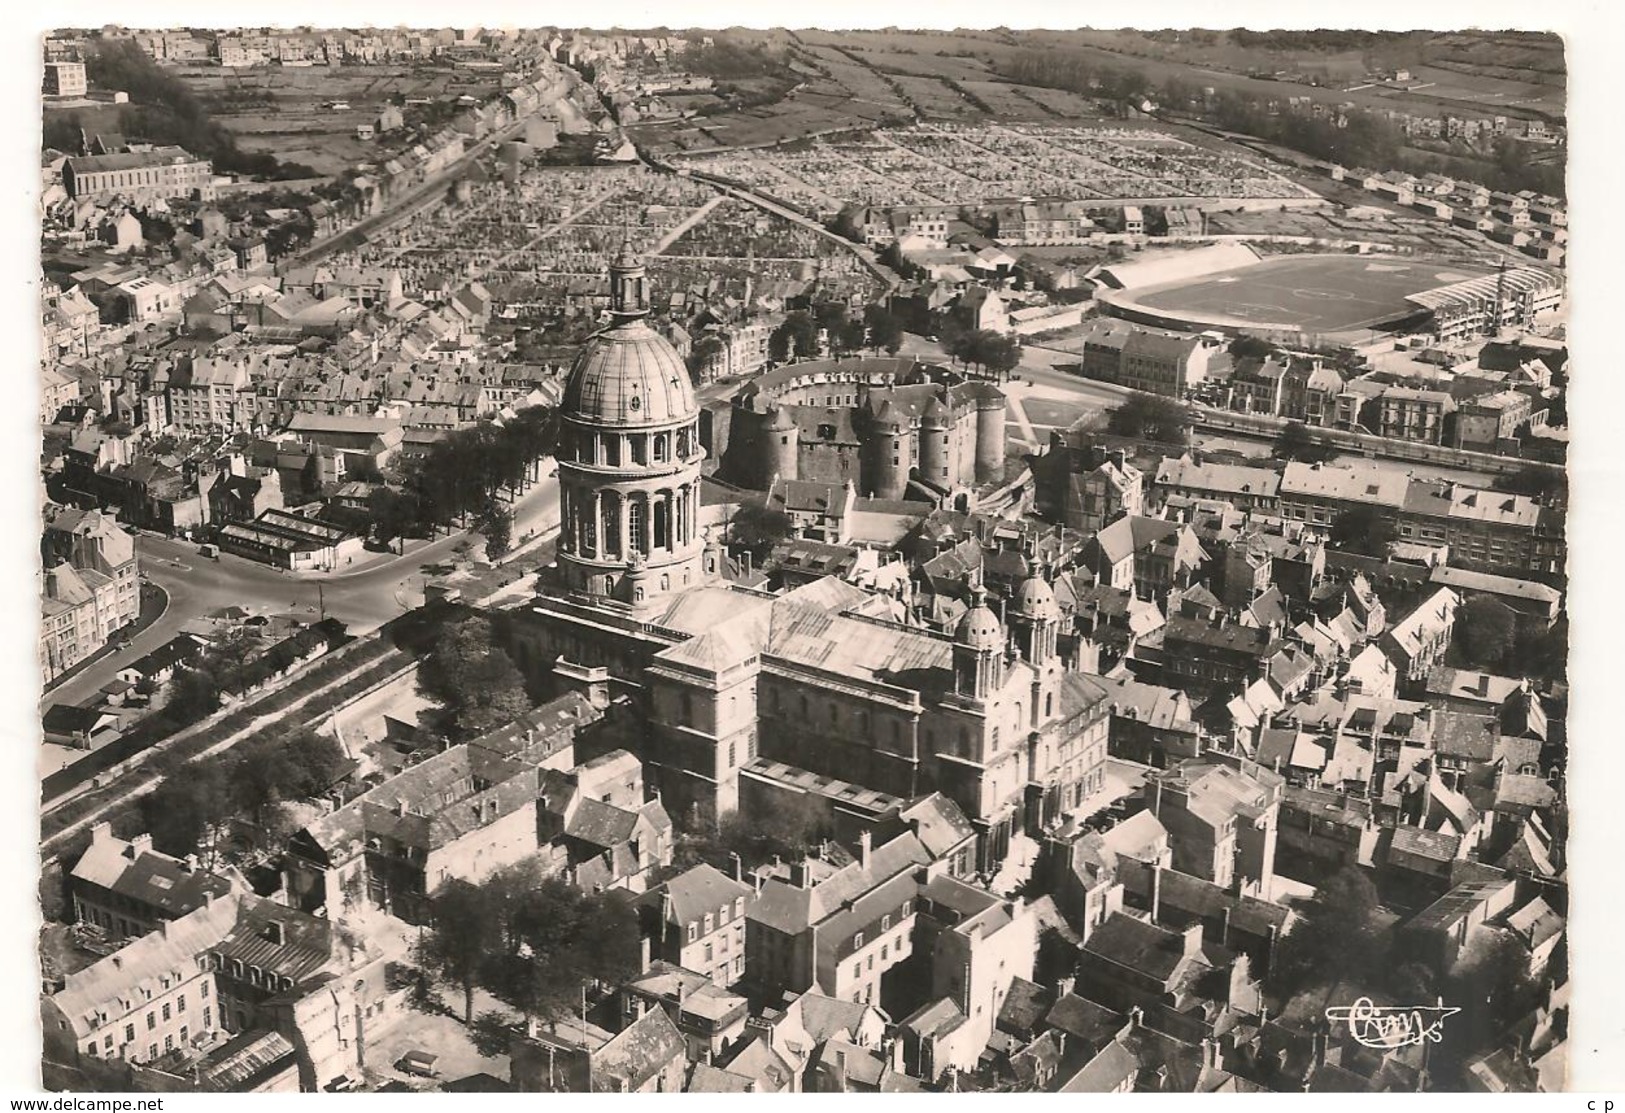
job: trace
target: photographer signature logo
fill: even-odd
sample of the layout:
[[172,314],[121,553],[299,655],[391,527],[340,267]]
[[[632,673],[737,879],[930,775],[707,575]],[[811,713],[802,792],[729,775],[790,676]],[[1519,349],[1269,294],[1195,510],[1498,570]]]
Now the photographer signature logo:
[[1361,997],[1351,1006],[1326,1008],[1325,1015],[1328,1020],[1346,1022],[1352,1038],[1361,1045],[1371,1048],[1389,1050],[1430,1042],[1437,1043],[1443,1039],[1443,1021],[1459,1012],[1459,1008],[1445,1006],[1441,1003],[1435,1006],[1377,1006],[1368,998]]

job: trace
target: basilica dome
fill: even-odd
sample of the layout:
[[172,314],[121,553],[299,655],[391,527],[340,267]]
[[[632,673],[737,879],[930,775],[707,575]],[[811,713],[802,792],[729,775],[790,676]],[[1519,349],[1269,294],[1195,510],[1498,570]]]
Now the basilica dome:
[[680,424],[696,419],[698,409],[688,370],[673,345],[641,319],[621,319],[588,340],[573,364],[563,397],[563,415],[589,424],[637,427]]
[[589,425],[637,428],[683,425],[697,419],[698,408],[691,380],[683,359],[669,341],[648,325],[647,277],[642,262],[625,250],[610,269],[612,323],[588,339],[574,362],[562,398],[562,416]]

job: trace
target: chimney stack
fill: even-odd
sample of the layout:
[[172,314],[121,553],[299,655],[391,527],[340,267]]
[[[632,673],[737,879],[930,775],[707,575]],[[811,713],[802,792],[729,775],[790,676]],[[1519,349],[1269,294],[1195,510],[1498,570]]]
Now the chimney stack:
[[872,835],[870,831],[866,830],[859,835],[859,854],[860,868],[866,872],[871,868],[872,854]]
[[130,841],[132,857],[151,851],[153,839],[151,833],[143,833],[133,837]]
[[792,864],[790,870],[790,884],[799,889],[805,889],[809,887],[809,859],[803,858]]
[[651,958],[652,946],[650,938],[646,935],[641,937],[640,942],[640,973],[647,972],[652,964]]
[[733,877],[736,881],[743,882],[744,878],[744,871],[741,856],[736,852],[730,852],[730,857],[732,864],[732,873]]
[[1158,921],[1160,912],[1160,900],[1161,878],[1163,866],[1160,860],[1152,864],[1152,872],[1150,898],[1150,909],[1151,919],[1154,924]]

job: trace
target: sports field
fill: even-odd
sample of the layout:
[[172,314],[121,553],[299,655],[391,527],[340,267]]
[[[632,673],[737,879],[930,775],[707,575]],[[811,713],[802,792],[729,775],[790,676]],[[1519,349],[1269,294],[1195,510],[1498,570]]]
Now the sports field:
[[1350,255],[1299,255],[1271,258],[1244,268],[1117,295],[1112,300],[1190,324],[1293,328],[1309,333],[1336,333],[1371,328],[1418,312],[1405,300],[1406,296],[1487,273],[1485,269],[1409,259]]

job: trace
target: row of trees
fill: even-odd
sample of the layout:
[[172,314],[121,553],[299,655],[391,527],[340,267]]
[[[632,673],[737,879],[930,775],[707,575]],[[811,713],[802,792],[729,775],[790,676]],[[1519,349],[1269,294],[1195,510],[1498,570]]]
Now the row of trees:
[[486,422],[454,431],[435,443],[426,456],[409,459],[401,469],[399,487],[375,489],[369,506],[378,538],[386,543],[410,536],[421,536],[457,524],[472,525],[486,536],[488,557],[502,554],[511,539],[512,513],[503,505],[540,477],[540,461],[553,451],[557,436],[557,414],[552,408],[539,406],[520,410],[514,418],[502,424]]
[[894,354],[901,349],[903,334],[902,324],[890,310],[879,304],[866,307],[862,318],[850,315],[847,306],[838,302],[824,302],[809,310],[792,311],[769,337],[769,359],[781,363],[793,358],[813,358],[821,353],[821,335],[826,338],[830,352],[838,358],[868,350]]
[[253,739],[219,754],[191,762],[166,763],[161,757],[155,765],[164,780],[140,802],[140,815],[158,850],[177,856],[197,854],[207,868],[219,861],[223,828],[233,818],[246,818],[261,828],[274,828],[285,814],[284,805],[310,800],[327,791],[346,774],[349,762],[336,740],[305,727],[282,734]]
[[[538,860],[533,858],[497,871],[481,882],[454,880],[439,888],[431,899],[431,924],[414,946],[414,959],[419,966],[462,990],[464,1022],[474,1025],[474,990],[481,987],[531,1020],[556,1021],[580,1011],[585,993],[596,984],[621,984],[638,973],[640,940],[634,905],[624,891],[585,893],[557,877],[543,877]],[[504,1029],[503,1018],[481,1015],[486,1028]]]
[[974,330],[966,328],[957,318],[950,316],[944,319],[939,334],[939,339],[945,352],[954,359],[979,368],[996,376],[1006,375],[1020,365],[1021,348],[1012,337],[987,329]]

